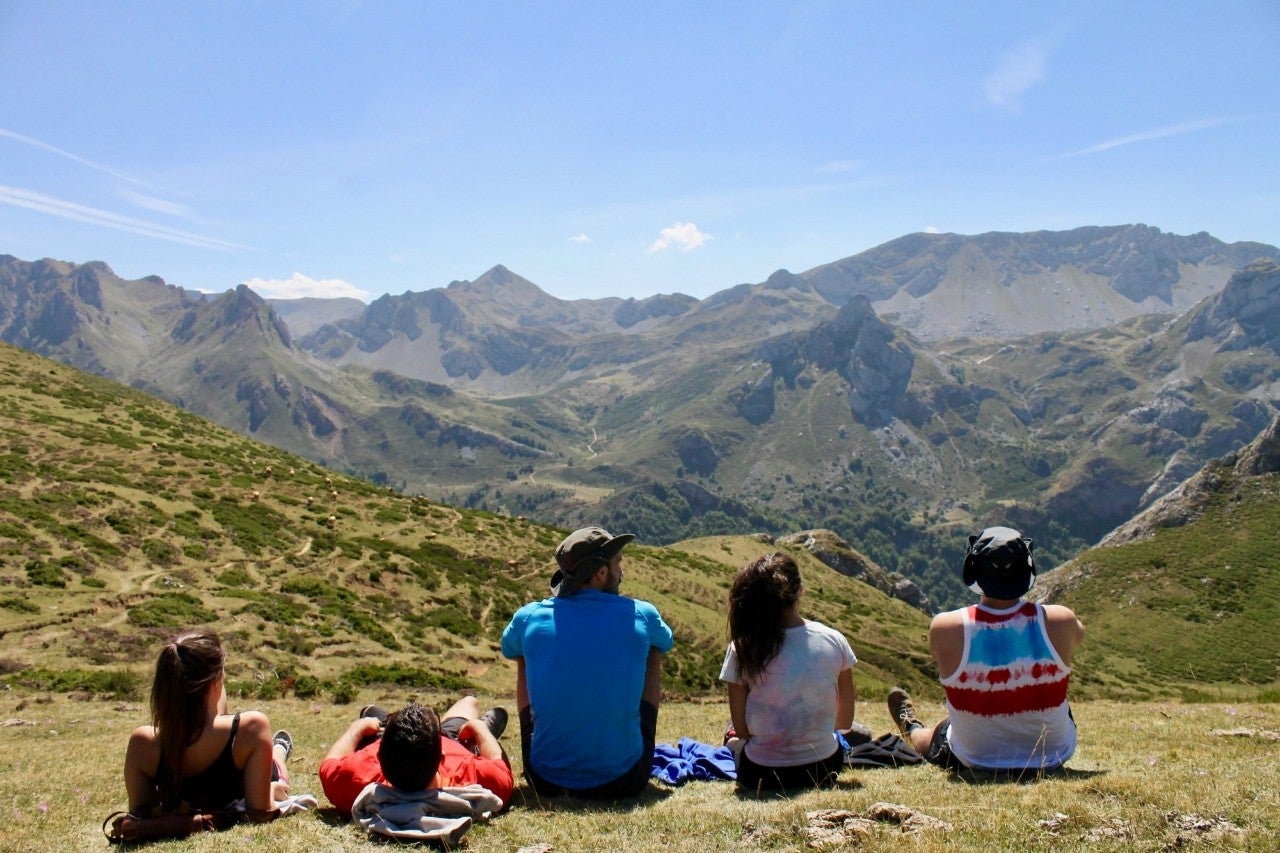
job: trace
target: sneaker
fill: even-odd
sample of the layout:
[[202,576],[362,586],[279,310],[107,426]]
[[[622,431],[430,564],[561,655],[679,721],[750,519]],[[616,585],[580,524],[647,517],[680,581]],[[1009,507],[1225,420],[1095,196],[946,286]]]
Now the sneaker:
[[380,706],[371,704],[362,707],[358,714],[358,718],[371,717],[376,719],[385,724],[389,715],[388,711]]
[[909,737],[909,733],[914,729],[923,727],[923,723],[919,719],[909,694],[900,687],[895,687],[889,692],[887,702],[890,715],[896,724],[903,737]]
[[284,750],[285,756],[285,760],[287,761],[292,751],[293,743],[291,736],[286,730],[279,730],[274,735],[272,741],[273,746],[279,746]]
[[505,730],[508,722],[508,713],[503,707],[494,707],[485,712],[479,719],[486,724],[492,734],[495,738],[500,737]]

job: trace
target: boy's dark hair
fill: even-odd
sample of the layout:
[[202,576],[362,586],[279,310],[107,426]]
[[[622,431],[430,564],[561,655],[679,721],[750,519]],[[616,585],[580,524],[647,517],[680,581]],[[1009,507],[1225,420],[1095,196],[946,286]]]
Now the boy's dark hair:
[[440,724],[437,714],[433,710],[413,702],[402,709],[389,715],[381,739],[378,755],[383,774],[392,786],[404,792],[424,791],[431,783],[437,771],[441,757]]

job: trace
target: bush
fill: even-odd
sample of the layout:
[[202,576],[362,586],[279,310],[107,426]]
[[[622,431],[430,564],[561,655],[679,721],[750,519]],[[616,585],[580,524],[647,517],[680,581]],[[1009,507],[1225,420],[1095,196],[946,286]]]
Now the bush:
[[424,620],[425,624],[443,629],[449,634],[472,638],[479,637],[483,632],[483,628],[477,620],[450,604],[444,604],[431,609]]
[[139,693],[142,680],[137,674],[129,670],[50,670],[42,668],[31,668],[0,678],[0,683],[9,686],[19,686],[35,690],[60,693],[83,692],[108,695],[113,698],[125,699],[136,698]]
[[216,580],[221,584],[228,587],[252,587],[252,579],[245,568],[239,566],[235,566],[224,571],[217,576]]
[[61,568],[54,564],[31,561],[24,567],[29,580],[34,585],[61,588],[66,588],[66,575]]
[[153,538],[144,539],[141,545],[141,550],[151,563],[164,566],[171,565],[176,559],[177,551],[174,547],[161,540]]
[[334,687],[333,696],[333,700],[334,704],[343,705],[350,704],[356,697],[357,690],[355,685],[347,682],[340,682]]
[[39,606],[25,599],[9,596],[11,597],[0,598],[0,607],[14,612],[32,614],[38,613],[41,610]]
[[442,673],[396,664],[366,664],[357,667],[343,675],[339,681],[353,686],[386,685],[410,687],[421,689],[437,689],[444,692],[457,692],[472,689],[473,685],[465,678],[449,673]]
[[294,685],[294,695],[298,698],[307,699],[316,697],[320,692],[323,685],[319,679],[314,676],[308,675],[301,675],[296,678]]
[[216,614],[204,608],[199,600],[187,593],[168,593],[138,604],[128,610],[127,619],[133,625],[140,627],[174,627],[206,624],[210,624],[218,618]]

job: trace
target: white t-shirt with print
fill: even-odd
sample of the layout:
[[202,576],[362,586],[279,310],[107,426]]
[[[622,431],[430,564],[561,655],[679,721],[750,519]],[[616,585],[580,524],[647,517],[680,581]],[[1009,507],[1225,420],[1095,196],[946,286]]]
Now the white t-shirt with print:
[[[751,735],[746,747],[747,755],[757,764],[777,767],[802,765],[830,757],[838,745],[834,734],[838,675],[855,664],[857,659],[845,637],[839,632],[821,623],[805,620],[802,625],[787,629],[781,649],[755,682],[750,683],[746,704],[746,719]],[[729,643],[720,674],[721,681],[742,683],[735,646]]]

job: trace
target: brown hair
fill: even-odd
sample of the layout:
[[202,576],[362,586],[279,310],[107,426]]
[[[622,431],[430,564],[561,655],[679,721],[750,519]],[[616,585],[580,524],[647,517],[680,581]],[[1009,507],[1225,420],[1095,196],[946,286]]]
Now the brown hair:
[[429,786],[437,771],[442,753],[439,717],[434,710],[415,703],[411,703],[388,716],[378,751],[379,764],[386,779],[396,789],[410,793],[424,790]]
[[736,651],[741,676],[747,681],[758,678],[768,664],[779,652],[785,638],[784,612],[798,601],[802,588],[798,567],[792,557],[776,552],[756,559],[740,569],[734,579],[729,598],[728,621],[730,638]]
[[163,647],[158,657],[151,695],[152,717],[161,751],[161,762],[169,771],[169,778],[175,782],[179,779],[183,755],[186,749],[197,740],[204,727],[207,698],[211,686],[223,675],[224,651],[218,635],[213,630],[201,628],[180,633]]

